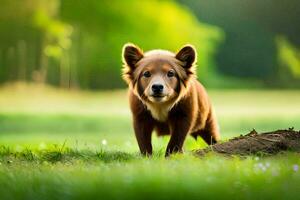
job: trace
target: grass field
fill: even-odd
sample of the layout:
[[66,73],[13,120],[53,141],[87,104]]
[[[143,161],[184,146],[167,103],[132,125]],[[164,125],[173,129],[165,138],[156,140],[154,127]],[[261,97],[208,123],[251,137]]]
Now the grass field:
[[[234,157],[228,158],[212,154],[200,159],[193,156],[190,150],[206,147],[202,140],[195,141],[189,137],[185,144],[185,154],[174,156],[168,160],[163,157],[168,138],[153,138],[155,155],[151,158],[144,158],[139,155],[131,124],[130,112],[127,104],[126,91],[93,92],[82,92],[57,90],[50,88],[26,85],[16,85],[0,88],[0,199],[148,199],[182,199],[195,198],[217,199],[300,199],[300,159],[299,154],[288,152],[276,156],[263,158],[254,156],[243,158]],[[259,132],[292,127],[300,129],[300,91],[230,90],[217,91],[211,90],[209,93],[214,105],[220,123],[223,140],[249,132],[254,128]]]

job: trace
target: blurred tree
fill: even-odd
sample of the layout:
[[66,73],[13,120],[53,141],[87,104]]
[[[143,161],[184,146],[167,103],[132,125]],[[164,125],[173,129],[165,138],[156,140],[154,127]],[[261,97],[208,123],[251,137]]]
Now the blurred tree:
[[154,48],[164,48],[174,51],[186,43],[193,43],[199,51],[199,75],[205,74],[204,79],[209,79],[209,76],[213,76],[214,56],[216,48],[222,37],[222,31],[216,27],[206,25],[199,22],[190,12],[173,1],[147,0],[143,1],[133,0],[124,1],[110,0],[88,0],[84,1],[78,0],[25,0],[21,1],[15,0],[1,0],[0,15],[0,64],[1,68],[0,75],[0,82],[15,81],[33,81],[66,87],[97,88],[116,88],[124,86],[120,76],[121,66],[121,53],[122,45],[127,42],[136,43],[146,50]]
[[[264,81],[267,86],[278,86],[287,84],[280,81],[284,74],[280,74],[277,52],[281,46],[276,44],[275,37],[279,34],[285,35],[287,39],[296,45],[300,44],[299,36],[300,32],[299,20],[300,18],[300,1],[296,0],[283,1],[279,0],[267,0],[263,1],[257,0],[229,0],[225,1],[219,0],[212,0],[208,1],[204,0],[180,0],[178,1],[189,6],[202,21],[219,26],[224,29],[226,36],[225,40],[218,53],[217,58],[218,69],[221,73],[232,76],[239,77],[252,78]],[[288,73],[285,78],[289,78]]]
[[276,43],[278,47],[278,62],[279,66],[278,69],[279,73],[279,77],[281,81],[280,83],[284,83],[284,85],[286,85],[290,87],[295,87],[299,86],[300,82],[300,49],[296,47],[288,41],[285,37],[281,36],[277,36],[279,37],[276,37]]
[[31,80],[42,83],[49,82],[58,75],[48,74],[49,69],[48,68],[50,61],[52,67],[63,66],[61,63],[64,58],[63,52],[69,48],[71,42],[69,38],[71,31],[71,26],[59,21],[57,13],[60,1],[54,0],[50,2],[46,0],[32,0],[16,1],[2,0],[0,10],[0,39],[1,43],[0,50],[2,55],[0,58],[0,63],[3,70],[0,71],[0,81],[31,81]]
[[290,0],[286,1],[278,0],[271,0],[257,1],[259,0],[252,1],[248,0],[248,10],[247,14],[253,18],[258,23],[263,27],[277,34],[285,35],[287,39],[295,45],[300,46],[300,36],[299,38],[300,30],[299,22],[300,16],[300,0]]
[[222,38],[222,33],[220,29],[200,23],[187,9],[182,9],[179,5],[172,1],[145,0],[145,1],[130,0],[126,1],[96,0],[83,1],[77,0],[63,0],[61,8],[61,16],[63,20],[74,25],[76,38],[74,40],[77,45],[76,56],[80,57],[77,63],[77,68],[80,74],[80,82],[83,87],[102,88],[114,88],[124,84],[120,77],[121,65],[121,49],[125,42],[132,42],[147,50],[155,48],[164,48],[173,51],[178,49],[186,43],[190,43],[195,44],[199,52],[199,74],[205,74],[201,72],[209,71],[213,66],[214,57],[216,46]]

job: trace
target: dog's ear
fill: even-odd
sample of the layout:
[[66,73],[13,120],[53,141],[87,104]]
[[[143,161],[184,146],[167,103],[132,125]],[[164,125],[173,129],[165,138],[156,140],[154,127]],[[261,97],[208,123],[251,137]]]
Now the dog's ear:
[[132,69],[134,69],[136,64],[139,60],[143,58],[143,51],[137,46],[133,44],[129,43],[128,43],[123,46],[122,56],[123,58],[123,63],[128,66]]
[[175,57],[177,59],[183,63],[182,66],[187,69],[191,68],[195,63],[197,59],[197,54],[195,48],[191,45],[185,45],[179,50]]
[[135,78],[134,77],[134,73],[136,66],[137,62],[142,59],[144,55],[143,54],[142,50],[137,46],[133,44],[129,43],[128,43],[123,46],[122,54],[123,64],[123,71],[122,75],[124,80],[130,85],[128,86],[132,86]]

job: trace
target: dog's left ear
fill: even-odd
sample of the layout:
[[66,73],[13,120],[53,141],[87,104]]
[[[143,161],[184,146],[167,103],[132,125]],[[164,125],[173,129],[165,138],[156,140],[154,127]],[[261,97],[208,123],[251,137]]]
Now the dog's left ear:
[[187,69],[192,67],[195,63],[197,59],[197,54],[195,48],[191,45],[185,45],[179,50],[175,57],[175,58],[179,60],[183,63],[183,67]]

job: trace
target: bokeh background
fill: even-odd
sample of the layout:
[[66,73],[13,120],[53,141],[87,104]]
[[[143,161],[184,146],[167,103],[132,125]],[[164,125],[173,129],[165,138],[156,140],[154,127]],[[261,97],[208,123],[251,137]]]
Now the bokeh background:
[[199,78],[205,83],[206,87],[217,88],[300,88],[300,71],[299,50],[300,40],[299,11],[300,3],[296,0],[283,1],[279,0],[268,0],[264,1],[254,0],[210,0],[147,1],[128,0],[124,1],[110,0],[89,0],[85,1],[75,0],[25,0],[21,1],[13,0],[1,0],[0,15],[0,83],[20,81],[48,84],[58,87],[84,89],[106,89],[125,88],[124,84],[120,77],[120,52],[123,44],[127,42],[135,43],[145,50],[156,48],[162,48],[175,51],[186,43],[194,44],[199,52],[198,69]]
[[196,141],[190,137],[185,140],[184,153],[165,160],[164,154],[169,138],[160,138],[153,136],[154,155],[150,158],[141,158],[134,135],[128,103],[126,86],[121,77],[121,48],[127,42],[135,43],[145,50],[158,48],[175,51],[188,42],[193,44],[198,50],[198,78],[206,87],[218,118],[222,141],[253,131],[262,132],[292,128],[300,131],[300,0],[0,0],[0,199],[50,199],[177,199],[299,199],[300,183],[300,164],[299,153],[288,152],[268,157],[259,154],[247,157],[224,157],[213,154],[201,159],[194,157],[191,150],[208,147],[200,138]]
[[[34,144],[41,147],[53,143],[62,143],[66,140],[73,145],[103,147],[102,140],[105,145],[110,144],[109,149],[138,151],[131,125],[131,116],[128,106],[125,83],[121,78],[121,48],[128,41],[136,44],[146,51],[155,48],[160,48],[175,51],[188,42],[196,46],[198,53],[198,78],[207,88],[216,110],[220,123],[223,139],[246,133],[253,128],[263,131],[293,127],[300,128],[300,95],[298,90],[300,86],[300,28],[299,24],[300,14],[300,2],[296,0],[283,1],[279,0],[209,0],[169,0],[165,1],[155,0],[50,0],[0,0],[0,133],[1,143],[15,146]],[[164,149],[167,139],[156,141],[159,148]],[[193,149],[198,143],[188,142]]]

